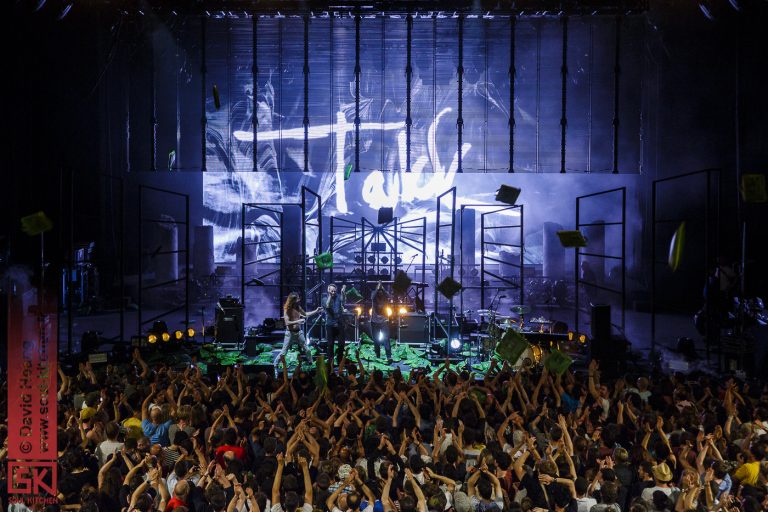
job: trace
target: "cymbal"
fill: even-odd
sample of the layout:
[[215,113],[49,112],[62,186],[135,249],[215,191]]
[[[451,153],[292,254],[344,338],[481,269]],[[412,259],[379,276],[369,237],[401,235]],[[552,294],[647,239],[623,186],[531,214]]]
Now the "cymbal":
[[477,315],[484,316],[489,315],[491,312],[491,310],[485,309],[480,309],[476,311]]
[[513,305],[515,306],[511,306],[510,310],[514,313],[520,315],[529,313],[531,310],[530,306],[524,305]]

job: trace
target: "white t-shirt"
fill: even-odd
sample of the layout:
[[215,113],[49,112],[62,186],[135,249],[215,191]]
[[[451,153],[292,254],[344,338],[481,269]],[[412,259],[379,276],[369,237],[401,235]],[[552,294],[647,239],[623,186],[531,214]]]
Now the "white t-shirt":
[[[304,503],[300,510],[303,512],[313,512],[313,508],[312,504],[308,503]],[[270,511],[271,512],[284,512],[281,504],[279,503],[275,503],[277,504],[272,505]]]
[[[374,505],[370,504],[364,508],[362,512],[373,512],[373,506]],[[342,510],[335,506],[334,506],[332,510],[332,512],[347,512]],[[309,510],[304,509],[304,512],[312,512],[312,511],[311,507]],[[271,512],[275,512],[274,510]]]
[[576,500],[578,508],[578,512],[589,512],[592,506],[596,505],[597,503],[596,499],[589,497],[584,497],[582,498],[577,498]]
[[653,496],[654,492],[659,491],[664,492],[667,496],[671,496],[672,493],[678,489],[671,487],[661,487],[656,486],[647,488],[642,491],[641,498],[649,503],[653,503]]

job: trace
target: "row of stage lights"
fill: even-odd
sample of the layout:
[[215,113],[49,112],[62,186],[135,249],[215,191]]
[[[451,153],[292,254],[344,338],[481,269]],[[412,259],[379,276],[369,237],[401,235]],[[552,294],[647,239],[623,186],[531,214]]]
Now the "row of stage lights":
[[[387,318],[392,317],[395,311],[392,306],[387,306],[385,310]],[[401,306],[397,310],[398,315],[404,315],[408,313],[407,307]],[[361,306],[357,306],[354,310],[358,317],[363,314],[363,309]],[[369,308],[368,313],[369,317],[373,315],[373,309]]]
[[195,336],[196,332],[193,328],[188,328],[185,333],[180,330],[175,330],[172,336],[170,332],[163,332],[159,334],[153,332],[148,335],[147,339],[148,343],[153,344],[157,343],[160,339],[164,342],[169,342],[173,336],[174,340],[181,341],[184,337],[186,333],[186,338],[191,340]]

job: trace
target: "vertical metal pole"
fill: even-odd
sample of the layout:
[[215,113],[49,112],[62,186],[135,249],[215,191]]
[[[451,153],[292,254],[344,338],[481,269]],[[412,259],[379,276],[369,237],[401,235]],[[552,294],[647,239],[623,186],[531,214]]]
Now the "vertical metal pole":
[[149,37],[149,50],[150,54],[149,58],[150,74],[150,165],[151,171],[156,171],[157,124],[156,92],[155,88],[156,80],[156,76],[154,58],[154,32],[150,28]]
[[[488,47],[488,28],[490,21],[484,18],[483,23],[484,57],[484,67],[485,81],[484,88],[485,98],[490,98],[488,87],[489,82]],[[483,138],[483,171],[488,172],[488,117],[489,101],[483,101],[484,109]]]
[[[308,132],[309,128],[309,16],[304,14],[304,63],[303,69],[304,81],[304,116],[303,120],[304,132],[304,166],[303,171],[308,173],[309,159],[309,136]],[[302,200],[304,203],[304,191],[302,191]],[[304,284],[306,291],[306,280]],[[306,258],[304,262],[306,265]],[[306,296],[305,301],[306,304]]]
[[464,311],[464,272],[463,249],[464,235],[463,237],[464,207],[462,204],[459,211],[459,219],[460,223],[459,228],[459,281],[461,286],[460,293],[459,307],[460,311]]
[[258,81],[258,15],[254,13],[252,16],[252,78],[253,82],[252,91],[253,96],[252,101],[253,105],[252,107],[253,115],[252,113],[253,136],[252,156],[253,172],[258,172]]
[[189,312],[190,310],[189,306],[190,290],[190,202],[189,195],[185,195],[185,257],[185,336],[186,334],[186,329],[188,329],[190,324],[189,320],[190,318]]
[[[279,17],[278,22],[278,69],[281,71],[278,74],[278,92],[275,96],[275,102],[278,112],[282,112],[283,84],[283,19]],[[282,172],[284,159],[282,143],[282,134],[283,116],[277,116],[278,122],[278,131],[279,135],[277,140],[278,146],[278,157],[277,159],[278,171]]]
[[624,186],[622,189],[622,265],[621,274],[622,284],[621,282],[622,295],[621,299],[622,303],[621,319],[622,333],[625,331],[626,303],[626,278],[625,274],[626,264],[626,189]]
[[279,229],[281,230],[280,239],[280,247],[279,268],[279,298],[280,296],[279,302],[282,303],[284,297],[288,296],[284,291],[284,276],[285,272],[284,259],[283,257],[284,253],[284,245],[285,241],[282,235],[283,231],[283,224],[284,220],[283,216],[283,212],[279,212],[278,215]]
[[[705,186],[704,209],[704,263],[703,267],[704,273],[704,281],[706,284],[709,276],[708,269],[711,263],[710,242],[710,218],[709,214],[710,210],[709,205],[711,192],[710,183],[710,170],[706,170],[704,173],[704,178],[706,182]],[[708,363],[710,359],[710,349],[711,341],[708,336],[705,336],[705,343],[706,359]]]
[[435,258],[434,263],[435,267],[434,274],[435,276],[433,306],[434,314],[437,315],[438,311],[438,290],[437,290],[440,280],[440,260],[439,256],[440,250],[440,233],[441,203],[443,195],[439,195],[437,199],[436,211],[435,236]]
[[125,292],[125,281],[124,246],[125,230],[124,225],[125,219],[124,196],[124,181],[120,178],[119,215],[120,230],[119,243],[119,262],[120,284],[120,340],[125,341],[125,306],[124,302]]
[[68,354],[71,355],[73,351],[73,337],[74,333],[73,308],[74,305],[71,290],[72,282],[74,243],[74,177],[72,171],[68,170],[67,174],[69,193],[69,202],[68,206],[69,212],[69,229],[68,252],[67,259],[68,263],[67,268],[68,271],[67,278],[68,285],[67,290],[68,294],[67,298],[68,310],[67,320],[68,342]]
[[359,172],[360,154],[360,76],[361,72],[360,61],[360,15],[356,13],[355,18],[355,80],[355,141],[355,172]]
[[241,303],[245,308],[246,300],[246,292],[245,294],[246,286],[246,266],[247,248],[245,234],[245,228],[247,220],[246,215],[246,203],[242,203],[241,206]]
[[618,174],[619,133],[619,106],[620,68],[620,54],[621,32],[621,16],[616,16],[615,41],[614,83],[614,105],[613,128],[613,174]]
[[589,32],[589,54],[588,77],[588,101],[587,124],[587,131],[588,143],[587,152],[587,172],[591,172],[592,140],[592,88],[593,86],[592,75],[594,60],[594,21],[590,19]]
[[142,299],[143,293],[143,249],[144,245],[143,240],[143,209],[142,205],[143,201],[143,186],[139,185],[139,192],[138,219],[139,224],[138,229],[138,298],[137,302],[138,308],[138,312],[137,316],[138,320],[137,332],[140,336],[142,332],[142,313],[143,303]]
[[306,215],[306,187],[302,186],[301,193],[301,244],[302,248],[301,253],[302,262],[301,267],[303,306],[305,311],[308,310],[308,300],[306,295],[307,285],[307,274],[306,270],[307,264],[306,229],[306,224],[307,220]]
[[509,69],[510,91],[509,104],[510,102],[509,113],[509,120],[508,124],[509,130],[509,172],[514,173],[514,150],[515,128],[515,92],[516,70],[516,18],[513,14],[510,18],[510,64]]
[[655,180],[652,185],[651,211],[652,215],[651,232],[651,291],[651,352],[655,352],[656,330],[656,264],[657,250],[656,246],[657,216],[656,210],[657,206],[657,183]]
[[[462,14],[459,14],[458,23],[458,65],[457,69],[458,81],[457,129],[458,163],[457,173],[463,173],[462,153],[463,135],[463,75],[464,71],[463,64],[463,34],[464,18]],[[453,214],[455,218],[455,210]]]
[[567,96],[567,79],[568,71],[567,60],[568,38],[568,16],[562,17],[562,54],[561,77],[561,118],[560,122],[561,128],[561,160],[560,173],[566,173],[566,138],[567,116],[566,106]]
[[[333,255],[334,249],[334,216],[330,216],[330,225],[329,248],[329,252]],[[329,278],[330,282],[333,282],[334,277],[333,266],[329,270],[330,277]]]
[[201,15],[201,20],[201,171],[207,171],[206,153],[207,149],[206,135],[207,129],[206,100],[206,77],[207,73],[206,60],[206,27],[207,19],[205,15]]
[[481,291],[480,304],[480,309],[485,309],[485,213],[481,213],[481,249],[480,272],[480,287]]
[[[574,256],[575,280],[575,331],[580,334],[580,287],[579,264],[579,248],[576,246]],[[575,229],[579,231],[580,221],[580,198],[577,197],[576,202],[576,224]]]
[[406,126],[406,172],[411,172],[411,134],[412,122],[411,113],[412,61],[412,42],[413,16],[409,13],[406,19],[407,27],[407,34],[406,67],[405,71],[406,75],[406,118],[405,122]]
[[535,138],[536,144],[535,168],[537,173],[541,171],[540,164],[540,121],[541,99],[541,21],[539,21],[536,26],[536,134]]
[[525,286],[524,275],[525,277],[524,268],[524,205],[520,205],[520,237],[521,235],[520,244],[520,300],[520,304],[524,304],[524,297],[525,299],[524,290]]
[[[422,220],[422,265],[421,278],[420,282],[425,284],[426,274],[426,251],[424,250],[426,245],[426,238],[427,234],[426,229],[426,216]],[[425,300],[424,292],[423,294],[424,289],[422,286],[422,300]]]

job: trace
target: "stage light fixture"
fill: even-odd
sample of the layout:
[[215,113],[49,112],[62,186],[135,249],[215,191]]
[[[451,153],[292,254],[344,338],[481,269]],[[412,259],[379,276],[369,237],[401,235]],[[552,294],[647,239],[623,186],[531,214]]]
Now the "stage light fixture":
[[400,265],[402,262],[403,261],[401,257],[400,256],[396,256],[398,257],[395,257],[395,264]]
[[387,306],[385,312],[386,310],[386,313],[387,317],[391,317],[393,313],[393,309],[389,306]]
[[163,334],[162,332],[162,339],[164,342],[168,342],[170,339],[170,335],[168,332],[164,332]]
[[568,340],[571,341],[572,341],[574,337],[574,333],[571,331],[569,331],[568,334]]
[[362,263],[363,259],[361,255],[357,254],[359,255],[355,255],[354,260],[358,263]]
[[460,349],[461,347],[461,341],[457,338],[455,338],[451,340],[450,345],[451,349],[456,350]]
[[147,339],[150,344],[153,344],[157,342],[157,336],[154,334],[149,334],[148,338]]
[[193,338],[195,335],[195,330],[192,328],[188,328],[187,331],[187,335],[189,338]]
[[579,342],[583,344],[586,342],[586,336],[583,334],[579,336]]
[[540,362],[542,357],[543,353],[542,349],[537,345],[532,345],[531,348],[532,353],[534,357],[535,362],[538,363]]
[[174,332],[174,336],[176,340],[181,340],[183,337],[183,332],[179,330],[177,330]]
[[373,312],[372,308],[369,308],[369,316],[372,316],[372,312]]
[[368,275],[371,276],[375,276],[376,274],[376,269],[374,268],[369,268],[368,271]]
[[389,270],[386,268],[381,268],[379,274],[384,277],[389,276]]
[[398,311],[399,314],[402,315],[406,314],[407,312],[407,311],[406,307],[402,306],[401,306]]
[[356,315],[359,316],[362,314],[362,308],[358,306],[358,307],[355,308]]
[[376,260],[375,256],[371,255],[367,258],[368,263],[373,264],[377,261]]
[[386,264],[385,265],[389,263],[389,258],[386,256],[382,256],[380,260],[382,264]]

